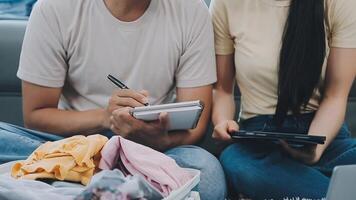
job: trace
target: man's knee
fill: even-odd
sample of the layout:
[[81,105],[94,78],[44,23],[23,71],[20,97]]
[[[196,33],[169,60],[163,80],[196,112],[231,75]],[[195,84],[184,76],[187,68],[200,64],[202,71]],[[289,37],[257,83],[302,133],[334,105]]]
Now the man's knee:
[[198,188],[201,195],[202,199],[224,199],[227,193],[225,177],[222,167],[218,159],[207,151],[199,147],[195,146],[184,146],[169,150],[166,154],[175,159],[178,164],[182,167],[191,168],[200,170],[201,174],[199,188]]
[[187,167],[202,170],[222,169],[220,164],[217,158],[207,151],[197,146],[189,145],[185,145],[187,146],[183,146],[172,149],[166,152],[166,154],[176,160],[177,164],[183,167]]

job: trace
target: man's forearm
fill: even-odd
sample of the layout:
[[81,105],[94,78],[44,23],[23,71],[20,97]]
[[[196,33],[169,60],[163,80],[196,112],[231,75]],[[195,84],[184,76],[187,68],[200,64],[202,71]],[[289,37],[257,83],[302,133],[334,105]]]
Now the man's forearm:
[[105,121],[107,117],[106,111],[104,109],[100,109],[85,111],[69,111],[61,110],[54,108],[47,108],[43,109],[40,109],[33,111],[27,116],[25,118],[25,125],[29,128],[62,136],[71,136],[77,134],[88,135],[102,131],[105,129]]

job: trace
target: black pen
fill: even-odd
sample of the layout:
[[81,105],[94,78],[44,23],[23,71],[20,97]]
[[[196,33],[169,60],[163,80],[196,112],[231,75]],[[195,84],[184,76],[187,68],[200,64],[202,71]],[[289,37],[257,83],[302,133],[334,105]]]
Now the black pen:
[[[119,80],[113,76],[109,74],[107,77],[109,80],[121,89],[129,89],[128,87]],[[150,104],[146,103],[143,105],[147,106]]]

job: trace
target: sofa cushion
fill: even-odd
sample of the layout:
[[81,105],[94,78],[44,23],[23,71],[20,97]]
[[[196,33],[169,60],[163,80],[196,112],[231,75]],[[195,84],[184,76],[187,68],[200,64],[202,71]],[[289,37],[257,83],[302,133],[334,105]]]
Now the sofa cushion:
[[16,20],[0,20],[0,61],[1,59],[0,68],[0,92],[13,92],[17,93],[20,92],[21,84],[20,80],[16,78],[16,74],[18,66],[19,58],[26,25],[26,21]]
[[3,121],[19,125],[22,125],[22,115],[21,92],[21,82],[16,76],[22,43],[24,35],[27,21],[23,20],[0,20],[0,87],[0,121]]

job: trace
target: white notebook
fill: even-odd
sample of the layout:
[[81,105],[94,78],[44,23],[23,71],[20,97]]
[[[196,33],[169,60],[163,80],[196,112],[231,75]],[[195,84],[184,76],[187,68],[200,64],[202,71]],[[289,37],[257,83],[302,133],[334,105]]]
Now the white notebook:
[[137,119],[145,121],[154,121],[159,119],[160,113],[164,112],[168,113],[169,125],[168,130],[183,130],[194,129],[197,125],[204,107],[201,101],[190,101],[188,102],[183,102],[166,104],[140,107],[136,107],[131,111],[131,115]]

